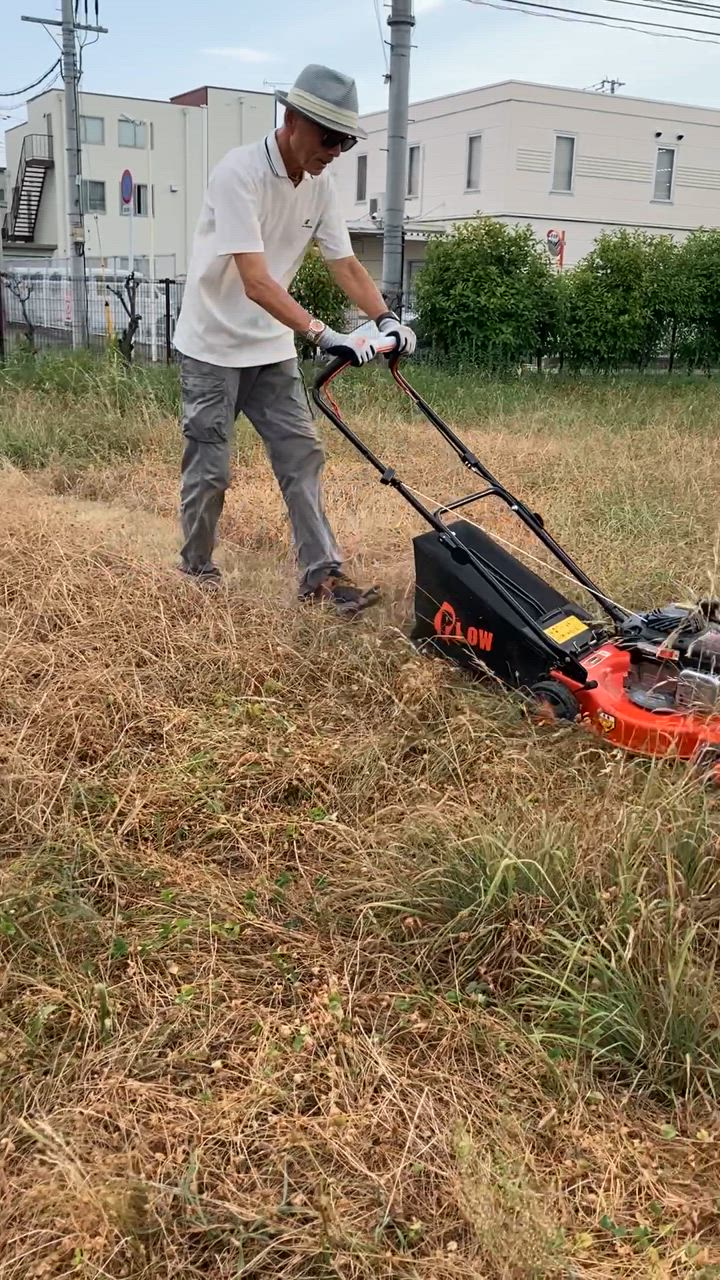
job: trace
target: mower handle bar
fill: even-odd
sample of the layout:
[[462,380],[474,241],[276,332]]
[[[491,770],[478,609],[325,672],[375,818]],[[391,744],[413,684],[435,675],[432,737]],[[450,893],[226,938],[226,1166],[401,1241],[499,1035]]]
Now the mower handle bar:
[[[323,386],[344,368],[350,367],[352,363],[346,354],[336,355],[334,360],[325,368],[319,377],[316,386]],[[374,359],[381,355],[390,356],[397,351],[398,340],[395,336],[376,343],[376,355]]]
[[376,344],[377,355],[387,354],[395,350],[398,345],[398,338],[392,338],[390,339]]
[[[344,421],[337,405],[323,394],[327,385],[352,363],[347,355],[338,356],[318,376],[312,390],[312,397],[316,405],[345,437],[380,474],[381,482],[395,488],[415,510],[422,517],[444,537],[452,536],[441,515],[477,498],[493,495],[501,500],[534,534],[577,582],[584,587],[616,625],[626,622],[629,616],[628,611],[609,599],[546,530],[542,518],[513,496],[481,462],[477,456],[411,385],[398,369],[401,356],[396,338],[377,343],[377,354],[387,354],[389,370],[400,388],[438,431],[469,471],[479,474],[489,487],[483,492],[431,512],[412,490],[398,478],[393,468],[387,467]],[[552,649],[557,657],[568,663],[568,655],[554,642],[549,640],[529,618],[525,618],[546,648]],[[581,671],[578,663],[570,659],[576,679]],[[584,683],[587,679],[587,673],[583,671],[580,677]]]

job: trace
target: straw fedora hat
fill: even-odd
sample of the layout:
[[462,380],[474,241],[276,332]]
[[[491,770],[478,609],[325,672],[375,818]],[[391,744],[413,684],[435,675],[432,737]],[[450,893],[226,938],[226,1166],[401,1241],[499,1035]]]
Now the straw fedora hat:
[[323,65],[310,64],[301,71],[292,87],[287,92],[276,90],[275,98],[282,104],[327,129],[346,134],[357,139],[366,139],[368,134],[359,126],[357,88],[354,80],[344,74]]

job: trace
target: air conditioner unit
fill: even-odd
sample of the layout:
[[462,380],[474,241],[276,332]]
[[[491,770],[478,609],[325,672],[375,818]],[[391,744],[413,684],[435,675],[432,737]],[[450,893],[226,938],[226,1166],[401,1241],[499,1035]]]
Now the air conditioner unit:
[[384,198],[385,192],[370,197],[369,202],[369,215],[372,220],[382,220],[384,209]]

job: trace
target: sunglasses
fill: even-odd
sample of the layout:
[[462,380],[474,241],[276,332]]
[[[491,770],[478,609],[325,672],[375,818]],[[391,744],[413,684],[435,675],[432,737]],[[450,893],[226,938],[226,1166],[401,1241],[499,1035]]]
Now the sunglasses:
[[341,152],[346,153],[355,146],[358,140],[353,136],[329,130],[321,130],[321,145],[326,149],[330,150],[340,146]]

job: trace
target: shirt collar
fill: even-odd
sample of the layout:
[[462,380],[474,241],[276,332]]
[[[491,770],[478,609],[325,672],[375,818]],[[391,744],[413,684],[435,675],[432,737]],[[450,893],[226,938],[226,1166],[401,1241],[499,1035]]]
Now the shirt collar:
[[[264,148],[267,162],[271,171],[275,177],[290,180],[289,176],[278,145],[275,130],[265,137]],[[304,172],[302,180],[305,181],[310,175]]]

